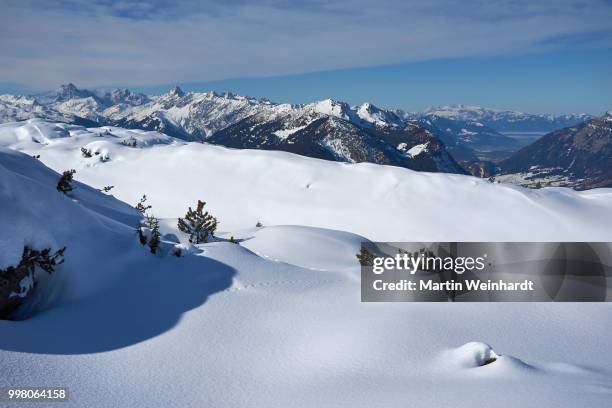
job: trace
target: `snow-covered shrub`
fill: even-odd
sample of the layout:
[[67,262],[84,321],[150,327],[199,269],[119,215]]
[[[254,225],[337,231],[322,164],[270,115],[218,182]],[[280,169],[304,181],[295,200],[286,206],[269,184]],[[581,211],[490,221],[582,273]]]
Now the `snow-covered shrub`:
[[256,224],[256,227],[259,228],[263,227],[263,224],[262,223],[258,221]]
[[53,253],[49,247],[42,250],[38,250],[25,246],[22,257],[18,265],[9,267],[0,270],[0,319],[4,319],[9,318],[11,313],[22,303],[30,293],[36,281],[35,271],[37,267],[50,274],[55,271],[55,267],[64,261],[64,256],[65,247]]
[[87,158],[91,158],[92,157],[92,153],[91,149],[88,149],[84,147],[80,147],[82,148],[80,149],[83,156],[83,157]]
[[155,254],[159,248],[160,242],[160,237],[161,235],[159,229],[159,220],[152,215],[147,215],[145,219],[145,223],[148,228],[150,232],[150,235],[147,243],[150,249],[151,253]]
[[122,145],[130,147],[137,147],[137,140],[132,136],[130,136],[130,137],[123,140],[121,142]]
[[147,245],[150,249],[151,253],[156,254],[160,249],[161,239],[161,235],[159,227],[159,221],[154,215],[147,214],[144,219],[139,225],[137,229],[138,238],[141,245]]
[[188,234],[189,234],[189,242],[197,244],[207,241],[209,237],[214,235],[218,222],[213,216],[203,210],[206,203],[198,199],[198,203],[195,212],[190,206],[185,218],[178,218],[178,226],[179,230]]
[[73,169],[70,170],[64,171],[58,182],[57,186],[57,190],[65,194],[73,190],[71,183],[73,179],[73,175],[77,172]]

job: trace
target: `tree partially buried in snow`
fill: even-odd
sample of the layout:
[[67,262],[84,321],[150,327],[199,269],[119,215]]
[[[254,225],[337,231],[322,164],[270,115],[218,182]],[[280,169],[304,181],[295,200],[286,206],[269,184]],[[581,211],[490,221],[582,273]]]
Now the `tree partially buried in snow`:
[[77,172],[73,169],[70,170],[64,171],[58,182],[57,186],[57,190],[65,194],[73,190],[71,183],[73,179],[73,175]]
[[150,231],[150,236],[147,243],[150,249],[151,253],[155,254],[158,250],[160,245],[160,241],[159,220],[152,215],[146,215],[145,222],[148,227]]
[[179,230],[188,234],[189,234],[189,242],[196,244],[207,242],[208,239],[214,235],[218,223],[215,217],[204,211],[205,202],[198,200],[197,206],[195,212],[190,206],[184,218],[178,218],[178,226]]
[[54,252],[49,248],[38,250],[25,246],[20,263],[14,266],[10,266],[5,269],[0,269],[0,320],[10,318],[11,314],[30,294],[36,283],[36,269],[38,268],[50,274],[55,271],[56,266],[64,262],[64,252],[66,248],[64,247]]

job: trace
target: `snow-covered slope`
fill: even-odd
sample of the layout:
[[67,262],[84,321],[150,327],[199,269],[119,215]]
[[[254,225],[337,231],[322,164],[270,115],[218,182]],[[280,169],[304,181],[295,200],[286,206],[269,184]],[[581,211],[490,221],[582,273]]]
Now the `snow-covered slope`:
[[137,249],[133,238],[134,228],[138,224],[139,215],[133,208],[84,184],[75,183],[75,190],[66,196],[55,189],[60,175],[46,167],[38,160],[18,152],[0,147],[0,256],[0,269],[18,264],[25,246],[39,250],[50,248],[54,251],[66,246],[66,261],[52,279],[45,280],[37,292],[47,294],[34,301],[36,308],[44,308],[60,298],[64,301],[73,300],[103,289],[108,283],[121,276],[121,270],[116,267],[127,259]]
[[[360,302],[359,268],[354,258],[362,240],[611,240],[612,190],[602,189],[581,193],[559,188],[532,190],[484,182],[467,176],[427,173],[370,164],[346,164],[313,159],[281,152],[238,150],[177,140],[155,133],[112,128],[94,129],[35,121],[0,126],[0,145],[20,150],[27,155],[0,148],[0,221],[22,227],[0,231],[1,242],[23,242],[31,231],[35,242],[67,245],[66,261],[48,281],[63,283],[48,310],[22,322],[0,321],[0,384],[11,386],[69,386],[69,407],[202,407],[412,406],[499,407],[608,407],[611,393],[610,308],[607,304],[368,304]],[[77,179],[93,186],[116,185],[111,192],[123,202],[134,203],[146,192],[154,214],[162,218],[162,233],[185,238],[175,227],[175,219],[200,198],[220,221],[219,241],[200,245],[184,257],[154,256],[139,245],[133,227],[138,215],[126,204],[79,183],[71,199],[54,190],[58,175],[42,164],[59,171],[75,167]],[[82,156],[83,147],[106,149],[109,160]],[[497,361],[481,367],[493,355]],[[239,244],[222,241],[232,236]]]
[[[395,167],[369,164],[347,164],[320,160],[279,152],[228,149],[223,147],[198,143],[189,143],[157,133],[108,127],[86,129],[82,127],[36,121],[0,125],[0,145],[18,149],[32,155],[39,155],[42,162],[59,172],[72,168],[77,170],[75,178],[97,188],[114,184],[113,194],[128,203],[136,203],[142,194],[148,195],[157,215],[165,218],[181,216],[187,206],[203,198],[222,221],[222,229],[234,230],[252,227],[259,221],[265,224],[293,224],[323,227],[354,232],[375,240],[476,240],[480,239],[523,240],[528,230],[530,240],[557,240],[563,233],[575,240],[607,239],[610,225],[606,223],[612,192],[606,189],[581,192],[555,188],[536,191],[509,185],[494,184],[468,176],[417,172]],[[82,147],[94,151],[93,157],[83,157]],[[134,148],[130,142],[133,136],[139,141]],[[41,132],[47,142],[39,143]]]

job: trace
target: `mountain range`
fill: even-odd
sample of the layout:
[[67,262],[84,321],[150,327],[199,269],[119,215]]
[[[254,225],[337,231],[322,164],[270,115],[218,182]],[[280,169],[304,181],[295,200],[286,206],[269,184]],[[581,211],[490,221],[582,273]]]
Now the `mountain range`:
[[583,122],[593,117],[585,113],[579,114],[551,115],[552,114],[533,114],[507,110],[502,110],[483,108],[482,107],[459,104],[439,107],[431,107],[425,110],[424,115],[463,121],[471,121],[478,122],[501,133],[530,132],[546,133]]
[[[526,145],[525,141],[503,134],[511,131],[542,132],[576,125],[590,119],[590,115],[538,115],[461,105],[432,108],[420,113],[380,108],[370,103],[352,106],[344,102],[328,99],[307,104],[283,104],[230,93],[202,92],[185,92],[176,86],[163,95],[150,96],[124,89],[105,91],[80,89],[73,84],[66,84],[54,91],[30,96],[0,95],[0,122],[18,121],[36,117],[52,121],[89,126],[115,126],[133,129],[155,130],[187,141],[200,141],[229,147],[285,151],[323,159],[348,162],[367,162],[398,166],[418,170],[488,176],[498,172],[496,165]],[[504,165],[506,169],[519,169],[520,156]]]

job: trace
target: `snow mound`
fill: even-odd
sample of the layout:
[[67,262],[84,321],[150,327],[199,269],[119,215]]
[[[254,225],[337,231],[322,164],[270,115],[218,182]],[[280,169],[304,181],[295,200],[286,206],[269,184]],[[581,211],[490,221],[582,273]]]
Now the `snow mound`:
[[38,119],[31,119],[20,123],[20,126],[16,127],[8,127],[10,135],[4,136],[7,128],[3,126],[0,126],[0,135],[4,135],[3,139],[11,144],[22,142],[28,142],[46,145],[50,143],[55,139],[69,137],[69,133],[68,129],[73,126],[60,123],[53,123]]
[[448,365],[458,368],[470,368],[481,367],[495,362],[499,357],[488,344],[480,342],[469,342],[457,348],[449,350],[445,353],[443,357],[448,363]]
[[242,239],[241,245],[267,259],[290,264],[313,270],[342,270],[354,267],[357,253],[360,249],[361,243],[368,240],[358,235],[345,232],[319,228],[296,226],[270,226],[247,231],[235,235],[235,238]]
[[447,350],[441,354],[438,363],[441,367],[449,371],[454,372],[469,369],[483,368],[474,372],[478,375],[496,376],[507,377],[519,374],[527,370],[535,370],[533,367],[525,363],[516,357],[501,355],[495,352],[488,344],[481,342],[469,342],[457,348]]

